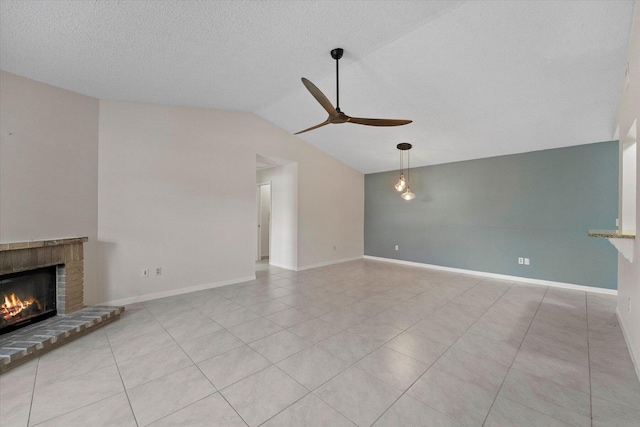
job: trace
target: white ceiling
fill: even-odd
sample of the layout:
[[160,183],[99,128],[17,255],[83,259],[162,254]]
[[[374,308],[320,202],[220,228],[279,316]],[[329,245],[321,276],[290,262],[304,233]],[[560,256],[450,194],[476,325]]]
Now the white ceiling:
[[329,125],[299,137],[366,174],[398,168],[397,142],[412,142],[411,166],[433,164],[602,141],[611,139],[623,77],[634,1],[471,1],[467,2],[381,1],[38,1],[1,0],[0,5],[0,69],[98,98],[254,112],[292,133],[324,121],[327,114],[304,88],[299,77],[311,79],[335,104],[335,64],[328,51],[339,46],[346,50],[340,65],[340,101],[343,112],[360,117],[413,119],[412,125],[386,128],[370,127],[351,124]]

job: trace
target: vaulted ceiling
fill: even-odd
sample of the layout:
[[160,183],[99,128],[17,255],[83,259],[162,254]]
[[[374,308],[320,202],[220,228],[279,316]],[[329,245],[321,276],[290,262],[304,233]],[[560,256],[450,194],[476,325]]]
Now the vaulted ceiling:
[[610,140],[613,134],[615,117],[623,80],[634,1],[341,1],[38,1],[4,0],[0,1],[0,69],[97,98],[254,112],[292,134],[325,120],[326,113],[305,89],[299,78],[308,77],[335,105],[335,63],[328,53],[337,46],[346,49],[340,64],[340,106],[349,116],[412,119],[413,123],[401,127],[379,128],[351,124],[329,125],[299,137],[366,174],[398,167],[397,142],[412,143],[412,167]]

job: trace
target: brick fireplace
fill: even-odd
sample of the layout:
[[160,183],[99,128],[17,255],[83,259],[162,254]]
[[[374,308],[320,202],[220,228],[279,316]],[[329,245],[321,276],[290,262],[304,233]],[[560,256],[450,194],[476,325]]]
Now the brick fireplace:
[[117,319],[124,310],[124,307],[84,307],[83,302],[84,275],[83,258],[83,243],[87,241],[87,237],[13,243],[0,243],[0,276],[19,276],[21,272],[37,270],[47,267],[55,268],[56,296],[57,315],[0,335],[0,374],[18,365],[41,355]]
[[0,275],[38,269],[43,267],[56,266],[57,300],[57,310],[59,314],[68,314],[83,308],[83,276],[84,272],[83,261],[83,243],[87,241],[87,237],[12,243],[0,243]]

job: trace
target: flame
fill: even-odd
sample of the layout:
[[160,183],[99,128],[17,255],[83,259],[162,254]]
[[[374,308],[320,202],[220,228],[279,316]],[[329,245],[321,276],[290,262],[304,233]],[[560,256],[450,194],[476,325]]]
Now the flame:
[[9,295],[3,295],[4,303],[0,307],[0,315],[4,321],[8,321],[17,316],[23,311],[35,303],[37,306],[39,311],[42,311],[42,307],[39,301],[32,297],[28,298],[23,301],[14,294]]

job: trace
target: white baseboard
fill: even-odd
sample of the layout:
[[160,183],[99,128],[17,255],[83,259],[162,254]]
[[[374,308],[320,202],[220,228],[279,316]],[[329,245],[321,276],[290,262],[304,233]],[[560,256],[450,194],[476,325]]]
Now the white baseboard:
[[619,307],[616,308],[616,313],[623,335],[633,363],[636,373],[637,377],[640,378],[640,364],[637,355],[634,354],[633,348],[630,341],[621,315],[620,316]]
[[117,300],[108,301],[98,304],[91,304],[93,305],[120,306],[162,298],[184,294],[202,290],[211,289],[228,285],[254,280],[257,278],[253,275],[224,281],[198,285],[182,288],[136,296]]
[[[282,268],[295,271],[300,271],[362,259],[431,269],[498,279],[516,281],[531,284],[597,293],[611,295],[617,295],[617,291],[615,290],[537,279],[462,269],[408,261],[364,255],[365,256],[348,258],[299,267],[298,268],[291,266],[272,264],[271,265]],[[122,299],[108,301],[93,305],[107,305],[116,306],[125,305],[193,292],[202,290],[211,289],[223,286],[255,280],[257,276],[253,275],[219,282],[205,284],[136,296]],[[634,359],[636,370],[638,370],[638,365]]]
[[298,267],[296,271],[300,271],[321,267],[336,264],[353,261],[358,260],[360,260],[364,257],[360,256],[355,257],[347,258],[342,259],[324,262],[305,266],[301,267]]
[[297,267],[286,264],[281,264],[276,262],[272,262],[270,261],[269,265],[272,266],[289,270],[296,271],[298,270],[295,268]]
[[612,295],[617,295],[617,290],[607,289],[574,284],[522,277],[463,269],[422,263],[372,256],[365,255],[363,258],[366,260],[378,261],[423,268],[427,268],[432,269],[457,273],[473,275],[490,278],[520,282],[536,285],[545,286],[603,294]]

